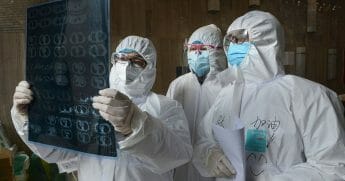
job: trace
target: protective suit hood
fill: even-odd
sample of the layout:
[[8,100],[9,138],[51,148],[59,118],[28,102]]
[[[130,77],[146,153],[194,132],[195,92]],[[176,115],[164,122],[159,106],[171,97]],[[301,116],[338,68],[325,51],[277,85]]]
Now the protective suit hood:
[[210,71],[207,76],[214,75],[222,71],[227,68],[227,66],[226,57],[224,52],[220,47],[222,47],[222,35],[221,31],[216,25],[212,24],[211,24],[199,28],[193,32],[188,41],[188,44],[192,44],[195,41],[200,41],[204,44],[211,45],[215,47],[219,47],[218,49],[211,49],[209,52],[209,57]]
[[258,83],[268,81],[280,75],[284,75],[284,69],[281,62],[282,62],[284,46],[284,32],[278,20],[273,16],[269,13],[260,11],[251,11],[236,19],[230,26],[226,32],[228,33],[234,30],[242,29],[246,29],[248,32],[250,42],[255,46],[251,46],[251,47],[247,55],[242,63],[238,67],[234,67],[230,65],[230,69],[237,69],[237,68],[241,70],[244,81],[248,83],[253,82]]
[[156,50],[153,44],[149,39],[137,36],[129,36],[123,39],[116,49],[117,53],[125,49],[129,49],[134,50],[144,58],[147,63],[147,65],[138,77],[132,82],[126,85],[125,82],[121,82],[119,78],[114,71],[114,68],[112,68],[109,79],[111,89],[112,87],[122,92],[128,96],[132,99],[137,98],[135,99],[146,97],[149,93],[152,88],[155,81],[156,73]]

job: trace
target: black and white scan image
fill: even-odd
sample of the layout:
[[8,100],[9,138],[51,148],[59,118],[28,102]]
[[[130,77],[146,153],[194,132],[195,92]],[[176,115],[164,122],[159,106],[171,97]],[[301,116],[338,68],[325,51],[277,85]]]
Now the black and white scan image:
[[117,157],[115,133],[112,125],[103,119],[96,110],[92,108],[92,97],[97,95],[99,90],[109,87],[108,83],[109,69],[109,27],[108,0],[63,0],[46,3],[28,8],[27,12],[26,43],[26,77],[34,93],[34,100],[29,108],[29,140],[35,142],[93,154]]

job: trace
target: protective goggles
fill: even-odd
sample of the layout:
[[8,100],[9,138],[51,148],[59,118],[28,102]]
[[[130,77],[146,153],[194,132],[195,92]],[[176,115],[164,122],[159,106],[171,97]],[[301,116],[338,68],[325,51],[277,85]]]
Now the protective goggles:
[[219,46],[221,47],[212,46],[214,45],[200,44],[185,44],[185,46],[188,50],[189,51],[200,51],[214,49],[221,49],[224,47]]
[[144,69],[146,67],[147,63],[144,58],[137,53],[118,53],[114,52],[111,57],[111,63],[114,64],[118,62],[118,61],[123,62],[128,62],[135,67],[141,68]]
[[240,44],[244,42],[249,42],[249,34],[247,30],[245,29],[237,29],[239,30],[234,30],[228,33],[227,34],[224,38],[224,46],[225,50],[227,50],[231,42],[232,43]]

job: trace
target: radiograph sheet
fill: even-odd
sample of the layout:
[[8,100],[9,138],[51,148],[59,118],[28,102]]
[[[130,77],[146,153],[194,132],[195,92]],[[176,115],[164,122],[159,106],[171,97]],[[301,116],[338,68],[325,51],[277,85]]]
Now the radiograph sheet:
[[34,100],[29,107],[29,140],[35,142],[92,154],[117,157],[115,133],[112,126],[101,117],[98,112],[92,108],[92,97],[98,94],[98,91],[108,87],[109,63],[109,17],[108,12],[109,0],[61,0],[33,6],[27,9],[27,17],[26,44],[27,48],[26,59],[26,77],[34,93]]

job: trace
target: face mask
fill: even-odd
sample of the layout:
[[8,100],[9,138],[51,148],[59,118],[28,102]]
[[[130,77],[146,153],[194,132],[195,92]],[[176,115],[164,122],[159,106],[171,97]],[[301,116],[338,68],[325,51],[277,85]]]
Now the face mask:
[[227,53],[227,59],[229,64],[233,66],[235,65],[237,66],[241,64],[248,53],[249,50],[251,46],[251,43],[247,42],[244,42],[240,44],[232,43],[230,43]]
[[187,54],[188,59],[188,63],[190,67],[193,71],[198,77],[201,77],[205,75],[209,72],[210,68],[209,61],[209,51],[203,50],[201,51],[194,51],[188,52],[188,56]]
[[137,67],[133,66],[128,62],[117,62],[114,66],[115,69],[114,74],[115,72],[121,81],[126,83],[127,84],[133,82],[140,74],[143,70],[142,68]]

